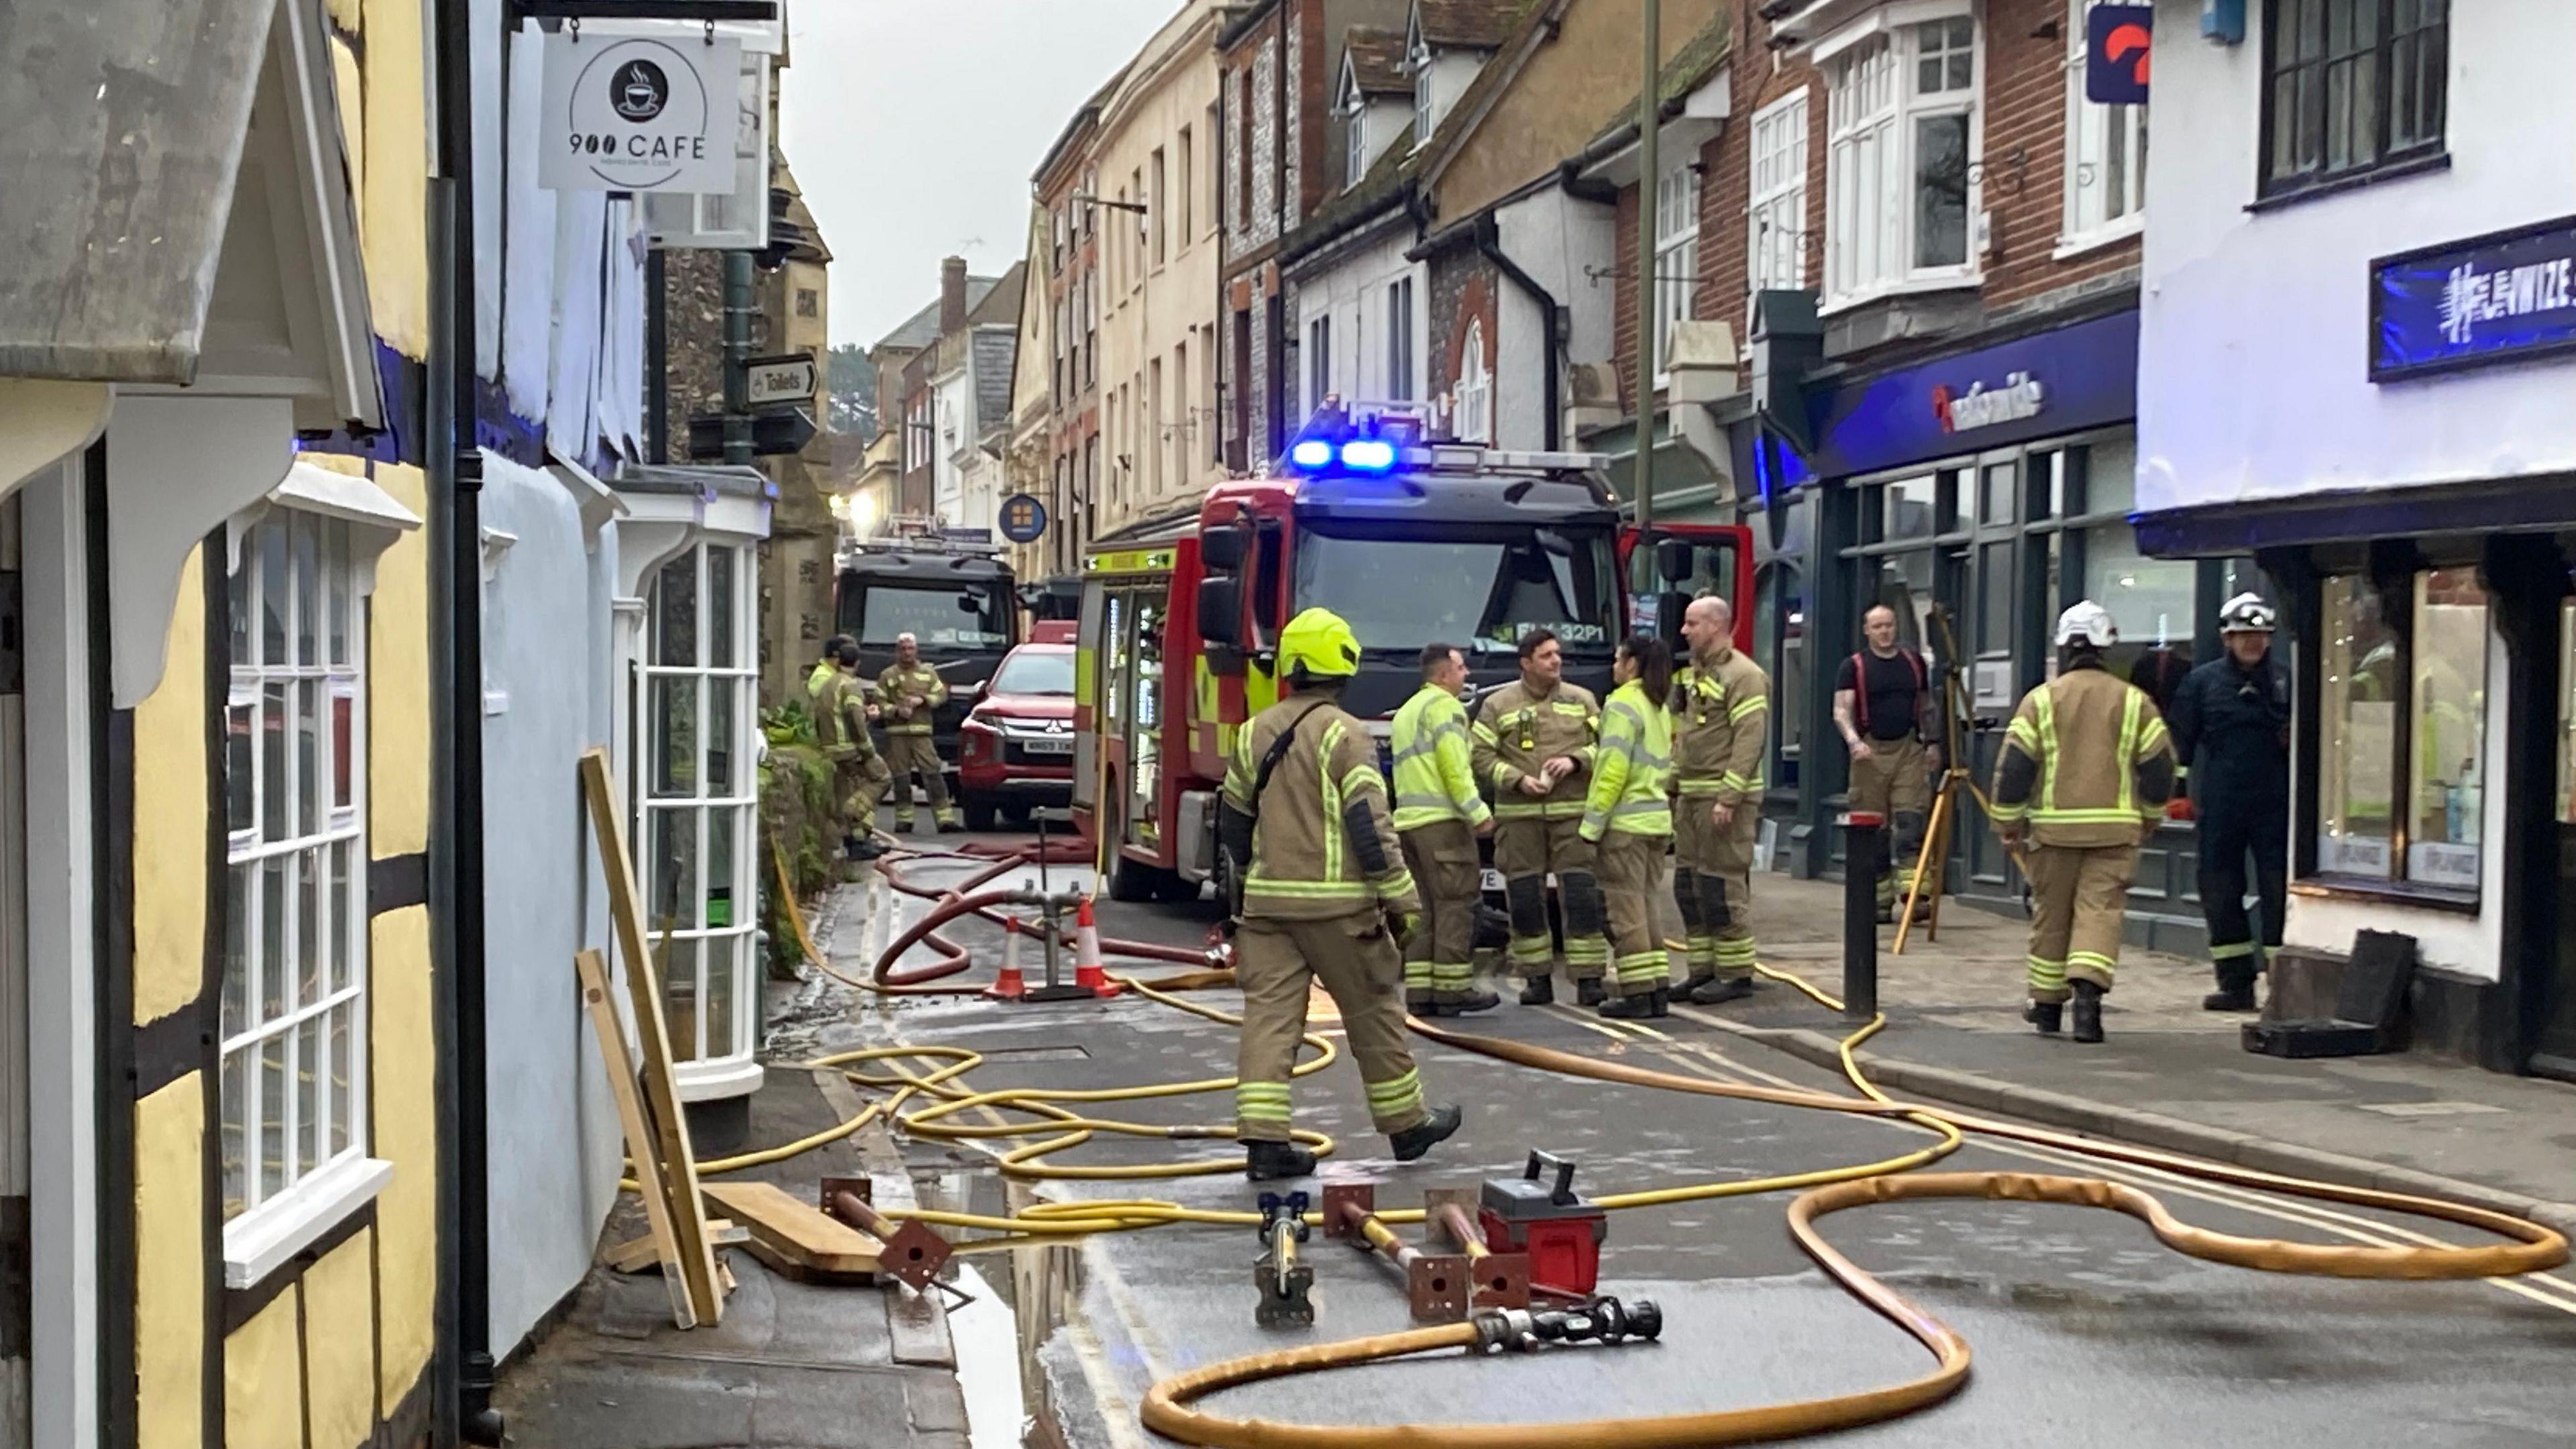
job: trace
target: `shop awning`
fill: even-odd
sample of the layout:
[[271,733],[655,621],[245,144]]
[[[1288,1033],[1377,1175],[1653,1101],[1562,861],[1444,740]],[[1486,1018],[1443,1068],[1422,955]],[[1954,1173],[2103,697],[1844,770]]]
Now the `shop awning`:
[[256,87],[279,0],[88,0],[0,6],[0,53],[13,58],[9,84],[0,87],[0,131],[11,153],[10,180],[0,193],[0,376],[176,384],[194,381]]

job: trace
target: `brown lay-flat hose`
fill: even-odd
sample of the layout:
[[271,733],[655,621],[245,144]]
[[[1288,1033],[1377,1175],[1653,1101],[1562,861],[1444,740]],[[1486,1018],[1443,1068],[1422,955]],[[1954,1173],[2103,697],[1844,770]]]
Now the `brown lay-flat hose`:
[[2365,1279],[2450,1280],[2506,1276],[2555,1268],[2569,1258],[2565,1237],[2536,1223],[2456,1203],[2291,1178],[2002,1122],[1833,1094],[1744,1086],[1606,1062],[1529,1044],[1454,1032],[1417,1022],[1414,1029],[1437,1042],[1543,1070],[1683,1092],[1871,1115],[1908,1114],[1944,1118],[1956,1127],[2241,1186],[2452,1221],[2514,1240],[2484,1247],[2395,1248],[2316,1245],[2233,1236],[2184,1224],[2148,1193],[2104,1180],[2007,1172],[1912,1173],[1859,1179],[1809,1190],[1792,1202],[1788,1223],[1798,1244],[1835,1282],[1921,1343],[1938,1360],[1934,1371],[1903,1383],[1841,1396],[1730,1410],[1630,1419],[1528,1424],[1325,1426],[1214,1416],[1191,1406],[1207,1394],[1257,1381],[1477,1343],[1474,1324],[1449,1325],[1237,1358],[1178,1375],[1154,1385],[1141,1408],[1144,1425],[1181,1443],[1224,1449],[1675,1449],[1779,1440],[1859,1426],[1924,1408],[1958,1391],[1970,1372],[1971,1350],[1955,1331],[1866,1272],[1825,1241],[1814,1220],[1844,1209],[1901,1201],[1942,1198],[2041,1202],[2115,1210],[2141,1220],[2166,1245],[2195,1258],[2257,1270]]

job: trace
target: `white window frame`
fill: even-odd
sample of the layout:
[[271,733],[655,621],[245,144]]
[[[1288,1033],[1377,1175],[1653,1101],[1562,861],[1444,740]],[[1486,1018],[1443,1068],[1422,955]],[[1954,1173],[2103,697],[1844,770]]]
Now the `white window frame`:
[[1461,442],[1493,442],[1493,377],[1484,357],[1484,332],[1480,317],[1469,321],[1462,348],[1459,380],[1454,390],[1452,409],[1452,431]]
[[1413,44],[1409,47],[1407,61],[1413,73],[1413,146],[1418,149],[1430,140],[1436,125],[1433,76],[1433,52],[1417,35]]
[[1346,190],[1357,185],[1365,176],[1370,159],[1367,144],[1367,116],[1369,108],[1364,97],[1354,85],[1350,91],[1351,99],[1346,109]]
[[[656,567],[649,577],[640,707],[642,713],[634,855],[648,933],[661,971],[666,1020],[684,1099],[720,1096],[759,1072],[753,1056],[761,1007],[759,963],[754,959],[758,864],[757,604],[754,548],[728,537],[701,537]],[[701,726],[687,743],[688,777],[672,772],[673,730],[663,700],[686,701],[693,720],[710,723],[721,706],[730,719],[730,775],[721,794],[709,793],[710,732]],[[711,921],[714,883],[706,878],[715,821],[728,812],[734,821],[727,922]],[[687,654],[669,662],[665,588],[684,574],[696,589]],[[716,664],[710,584],[719,553],[731,560],[730,663]],[[718,1041],[709,1030],[710,985],[730,969],[730,1036]],[[665,893],[679,882],[666,867],[664,841],[688,851],[689,871],[696,884],[686,900]],[[719,682],[730,683],[729,700],[717,699]]]
[[[2085,98],[2087,16],[2092,7],[2114,0],[2069,0],[2071,11],[2066,62],[2068,107],[2062,231],[2056,255],[2061,258],[2140,234],[2145,224],[2145,164],[2149,123],[2147,106],[2107,106]],[[2110,167],[2115,148],[2124,161],[2119,194],[2114,196]]]
[[1307,401],[1306,411],[1310,416],[1334,390],[1331,385],[1332,342],[1330,313],[1326,312],[1310,320],[1307,329],[1306,363],[1312,395]]
[[1751,121],[1748,281],[1752,294],[1769,289],[1797,290],[1805,287],[1806,182],[1809,153],[1809,90],[1804,87],[1756,111]]
[[1674,323],[1694,318],[1699,249],[1701,182],[1695,149],[1687,149],[1662,170],[1656,181],[1655,318],[1655,377],[1658,388],[1664,385],[1668,376]]
[[[1927,11],[1836,50],[1824,64],[1829,114],[1826,262],[1823,281],[1824,311],[1830,312],[1896,294],[1977,286],[1979,278],[1977,159],[1982,155],[1984,30],[1967,3]],[[1923,120],[1963,114],[1967,121],[1963,259],[1959,264],[1916,265],[1915,133]],[[1918,86],[1917,67],[1928,31],[1964,22],[1970,27],[1968,79],[1927,92]]]
[[[248,770],[247,792],[227,809],[226,970],[219,1005],[218,1137],[223,1159],[224,1271],[228,1287],[250,1287],[377,1195],[392,1175],[392,1164],[370,1156],[367,1060],[371,1043],[368,881],[367,612],[376,554],[418,519],[368,481],[333,474],[300,484],[321,469],[299,464],[278,492],[230,524],[227,738],[254,741],[224,772],[230,801],[237,765]],[[269,1094],[253,1080],[277,1075],[277,1175],[273,1187],[266,1171]],[[281,657],[270,658],[265,626],[270,588],[282,570],[287,594],[279,614]],[[312,1084],[310,1162],[299,1148],[309,1111],[295,1084]],[[277,890],[280,939],[270,957],[268,891]],[[345,795],[315,797],[310,790],[346,771]],[[300,985],[308,934],[316,960],[311,985]],[[292,736],[300,717],[310,719],[310,756]],[[272,970],[279,989],[274,997],[257,988]],[[272,714],[280,742],[272,761],[268,741]],[[303,910],[308,893],[314,902],[308,933]]]
[[1385,289],[1387,364],[1384,396],[1391,401],[1410,401],[1416,396],[1415,291],[1413,277],[1406,275],[1390,280]]

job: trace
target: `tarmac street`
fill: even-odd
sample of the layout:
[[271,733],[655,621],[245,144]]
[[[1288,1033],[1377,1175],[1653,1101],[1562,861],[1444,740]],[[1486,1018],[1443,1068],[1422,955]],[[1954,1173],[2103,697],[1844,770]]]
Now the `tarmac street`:
[[[1976,1355],[1970,1384],[1949,1402],[1836,1440],[1909,1445],[2560,1445],[2576,1434],[2576,1279],[2562,1272],[2506,1281],[2414,1283],[2299,1277],[2223,1267],[2171,1252],[2125,1215],[2019,1202],[1929,1201],[1863,1208],[1822,1220],[1823,1236],[1873,1275],[1962,1334]],[[1369,1129],[1357,1075],[1346,1059],[1296,1082],[1297,1123],[1335,1137],[1321,1180],[1377,1182],[1380,1207],[1415,1207],[1423,1190],[1518,1175],[1532,1149],[1574,1158],[1587,1196],[1708,1183],[1712,1196],[1611,1214],[1600,1290],[1663,1308],[1661,1341],[1471,1359],[1454,1353],[1258,1384],[1209,1397],[1210,1412],[1313,1424],[1535,1423],[1670,1414],[1853,1393],[1918,1377],[1932,1366],[1923,1349],[1828,1280],[1789,1238],[1786,1194],[1721,1196],[1725,1184],[1898,1157],[1936,1139],[1905,1122],[1554,1076],[1416,1039],[1429,1096],[1466,1106],[1465,1131],[1419,1163],[1396,1165]],[[1316,1324],[1306,1331],[1256,1328],[1252,1228],[1182,1224],[1011,1251],[1013,1272],[983,1271],[1019,1297],[1033,1443],[1108,1449],[1165,1442],[1138,1426],[1136,1408],[1154,1381],[1225,1358],[1407,1328],[1401,1281],[1386,1263],[1317,1234],[1301,1255],[1316,1271]],[[982,1052],[973,1087],[1099,1088],[1230,1075],[1235,1032],[1131,994],[1111,1002],[1040,1006],[951,997],[870,1000],[822,1032],[822,1045],[933,1044]],[[1681,1008],[1662,1022],[1613,1025],[1571,1008],[1503,1008],[1449,1026],[1709,1080],[1848,1093],[1838,1075],[1730,1030],[1732,1016],[1841,1034],[1838,1017],[1774,984],[1744,1008]],[[1938,1169],[2103,1177],[2151,1192],[2187,1223],[2225,1233],[2332,1244],[2482,1243],[2470,1229],[2103,1164],[2052,1148],[1973,1138]],[[986,1147],[914,1136],[902,1144],[925,1203],[992,1212],[1030,1200],[1026,1186],[1001,1187]],[[1047,1182],[1037,1197],[1160,1198],[1195,1208],[1249,1211],[1258,1190],[1231,1170],[1169,1180]],[[924,904],[872,886],[834,902],[831,957],[854,975]],[[1233,1143],[1102,1137],[1045,1159],[1050,1166],[1239,1161]],[[1217,915],[1206,905],[1102,908],[1102,934],[1183,944],[1201,942]],[[1098,1114],[1154,1125],[1229,1121],[1229,1094],[1120,1102]],[[979,958],[972,980],[988,976],[1001,933],[970,921],[947,933]],[[907,864],[916,882],[967,873],[963,862]],[[1320,1008],[1311,1027],[1330,1036],[1338,1024]],[[1222,990],[1192,999],[1228,1008]]]

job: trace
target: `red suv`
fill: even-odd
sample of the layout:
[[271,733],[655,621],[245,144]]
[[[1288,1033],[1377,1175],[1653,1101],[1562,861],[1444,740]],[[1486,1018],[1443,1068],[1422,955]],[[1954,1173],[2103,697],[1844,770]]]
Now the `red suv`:
[[989,831],[995,827],[997,813],[1014,826],[1026,826],[1033,808],[1069,806],[1071,795],[1074,735],[1075,648],[1069,643],[1026,643],[1012,650],[1004,659],[981,697],[961,725],[959,773],[963,813],[970,830]]

